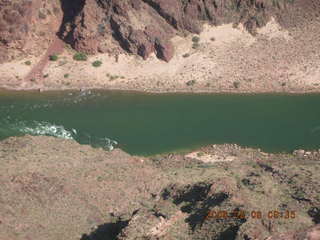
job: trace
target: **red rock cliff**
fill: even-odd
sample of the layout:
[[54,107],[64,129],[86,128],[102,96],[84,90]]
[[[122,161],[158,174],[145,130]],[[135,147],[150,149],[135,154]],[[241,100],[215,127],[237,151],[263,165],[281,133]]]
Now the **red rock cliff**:
[[114,54],[124,51],[139,55],[146,59],[154,51],[158,57],[166,61],[170,60],[175,52],[170,40],[175,34],[183,35],[189,33],[200,33],[204,22],[216,25],[224,23],[244,24],[248,31],[254,34],[257,28],[265,25],[272,15],[285,27],[294,27],[305,21],[312,20],[313,16],[319,14],[320,2],[313,0],[280,0],[276,1],[264,0],[128,0],[124,1],[114,0],[76,0],[72,1],[64,0],[57,1],[39,0],[0,0],[0,62],[8,61],[24,53],[39,53],[47,46],[52,36],[56,34],[67,43],[77,50],[92,54],[99,52],[106,52]]

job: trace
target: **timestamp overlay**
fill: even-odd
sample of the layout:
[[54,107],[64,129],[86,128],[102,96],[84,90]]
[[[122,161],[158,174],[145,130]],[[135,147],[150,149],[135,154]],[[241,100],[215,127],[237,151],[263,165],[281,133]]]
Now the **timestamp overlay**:
[[206,216],[205,215],[205,220],[214,219],[228,219],[232,218],[241,219],[246,219],[250,218],[257,219],[271,219],[269,220],[276,219],[295,219],[297,215],[296,216],[296,211],[292,210],[284,210],[286,211],[278,210],[271,210],[267,211],[253,210],[248,211],[242,210],[234,210],[230,211],[224,210],[210,210]]

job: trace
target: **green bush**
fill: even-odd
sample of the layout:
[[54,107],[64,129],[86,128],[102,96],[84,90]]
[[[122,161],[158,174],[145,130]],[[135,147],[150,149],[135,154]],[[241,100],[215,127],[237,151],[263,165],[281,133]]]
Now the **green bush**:
[[192,39],[192,42],[197,43],[201,40],[200,39],[198,36],[194,36]]
[[87,59],[87,55],[84,53],[78,52],[74,54],[73,59],[77,61],[86,61]]
[[58,60],[58,56],[56,55],[50,55],[49,58],[50,61],[57,61]]
[[69,76],[68,72],[67,74],[64,74],[64,78],[68,78]]
[[111,81],[115,80],[119,78],[119,76],[115,75],[111,76],[110,76],[109,80]]
[[47,74],[43,75],[43,78],[47,78],[49,75],[50,74]]
[[198,152],[197,155],[197,157],[201,157],[205,155],[205,153],[203,152]]
[[182,57],[186,58],[190,56],[190,54],[188,53],[184,54],[183,53]]
[[187,82],[186,85],[189,86],[193,86],[196,82],[196,80],[191,80]]
[[31,60],[30,62],[29,60],[25,62],[25,66],[26,65],[30,66],[31,64]]
[[93,67],[100,67],[102,64],[102,62],[98,60],[96,62],[95,60],[92,64]]

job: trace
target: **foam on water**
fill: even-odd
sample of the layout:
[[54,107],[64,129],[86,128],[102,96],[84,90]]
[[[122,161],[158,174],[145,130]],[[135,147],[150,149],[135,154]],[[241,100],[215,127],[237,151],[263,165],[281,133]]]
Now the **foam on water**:
[[75,136],[74,132],[77,132],[73,129],[70,131],[59,125],[53,124],[47,122],[31,121],[30,122],[26,121],[18,121],[10,120],[10,118],[1,121],[1,127],[2,131],[11,132],[11,134],[18,135],[23,135],[28,134],[37,136],[38,135],[50,136],[67,139],[70,139],[75,140],[74,136]]
[[5,138],[11,136],[19,136],[28,134],[35,136],[51,136],[59,138],[74,140],[80,143],[85,144],[89,144],[95,147],[102,147],[105,149],[110,151],[114,149],[114,146],[118,144],[117,142],[106,137],[102,138],[97,137],[84,133],[80,133],[75,129],[67,129],[63,126],[43,121],[13,121],[8,117],[0,121],[0,139]]
[[67,130],[62,126],[57,125],[46,122],[41,122],[33,121],[29,126],[27,125],[21,124],[19,129],[22,133],[27,134],[33,135],[37,135],[52,136],[65,139],[69,139],[74,140],[73,133],[74,128],[70,131]]

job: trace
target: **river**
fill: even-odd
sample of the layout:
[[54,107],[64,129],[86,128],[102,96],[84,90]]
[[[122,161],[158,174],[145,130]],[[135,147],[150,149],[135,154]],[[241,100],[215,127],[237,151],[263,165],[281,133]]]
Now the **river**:
[[130,154],[146,156],[163,153],[188,150],[211,144],[234,143],[244,146],[256,147],[268,152],[290,152],[295,149],[320,149],[320,94],[296,95],[259,94],[255,95],[201,94],[153,94],[101,91],[80,91],[50,92],[16,92],[0,91],[0,140],[12,136],[18,136],[26,134],[55,136],[75,140],[82,144],[89,144],[93,146],[111,148],[116,145]]

